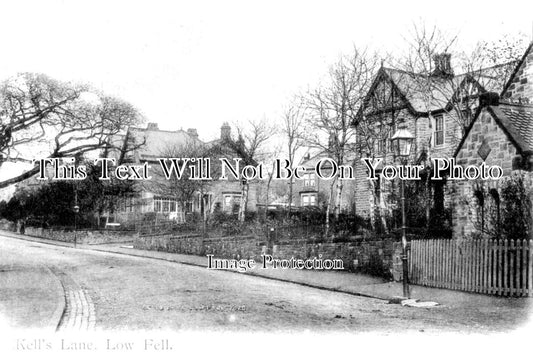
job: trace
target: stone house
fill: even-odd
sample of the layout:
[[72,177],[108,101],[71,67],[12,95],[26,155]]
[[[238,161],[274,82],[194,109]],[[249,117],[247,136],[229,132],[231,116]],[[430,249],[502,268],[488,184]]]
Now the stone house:
[[[138,182],[136,186],[136,193],[129,197],[119,200],[116,211],[108,212],[108,221],[113,223],[128,224],[139,220],[149,213],[154,214],[157,219],[184,222],[187,214],[196,213],[201,214],[203,208],[207,215],[217,210],[229,213],[235,213],[240,205],[241,189],[240,182],[231,177],[227,180],[218,180],[217,172],[218,157],[211,157],[213,180],[201,186],[200,190],[194,192],[191,198],[184,202],[169,187],[169,181],[163,176],[158,158],[167,157],[181,157],[184,151],[194,155],[196,146],[201,150],[217,145],[221,140],[206,142],[200,140],[196,129],[170,131],[160,130],[156,123],[148,123],[146,128],[130,127],[124,135],[113,138],[114,146],[122,148],[103,153],[105,157],[115,158],[119,164],[142,164],[146,163],[150,165],[152,179]],[[256,211],[261,192],[261,185],[256,182],[252,182],[249,189],[247,211]],[[221,129],[221,139],[230,134],[231,128],[225,123]]]
[[[431,158],[447,158],[452,156],[472,119],[477,107],[479,94],[490,91],[501,91],[514,64],[511,63],[478,70],[458,75],[453,74],[450,54],[435,55],[434,72],[427,74],[419,74],[391,68],[381,67],[378,71],[354,122],[357,130],[357,153],[359,157],[355,164],[356,179],[355,184],[355,210],[358,215],[369,217],[375,222],[379,220],[386,225],[385,216],[390,214],[396,203],[391,192],[395,191],[397,182],[385,179],[381,176],[376,180],[369,180],[367,169],[360,159],[369,158],[373,163],[378,159],[382,160],[381,166],[385,164],[400,164],[394,157],[390,139],[396,130],[404,127],[414,136],[414,140],[408,164],[423,164],[431,172]],[[433,182],[428,186],[427,195],[426,216],[429,220],[430,211],[434,209],[442,211],[451,204],[446,186],[443,182]]]
[[[327,154],[321,153],[312,155],[308,152],[300,161],[299,166],[305,167],[306,171],[302,179],[295,179],[293,189],[293,203],[298,207],[316,207],[321,208],[325,206],[330,195],[332,180],[319,178],[316,173],[315,169],[318,162],[322,159],[327,158]],[[341,195],[340,208],[340,212],[353,212],[354,204],[354,199],[355,179],[345,179],[343,182],[343,187]],[[325,176],[329,176],[331,171],[331,165],[325,160],[321,170]],[[334,186],[333,192],[334,200],[336,191]],[[353,160],[353,154],[352,157],[348,157],[347,161]],[[333,207],[337,203],[333,201]]]
[[[455,238],[463,238],[477,235],[492,237],[500,237],[501,213],[505,202],[501,190],[513,177],[521,179],[525,189],[526,197],[519,198],[511,204],[524,204],[525,208],[531,210],[533,179],[533,105],[529,104],[533,99],[533,44],[531,44],[511,75],[500,96],[495,93],[480,98],[480,106],[465,135],[456,149],[454,156],[458,165],[463,167],[484,165],[502,167],[503,179],[458,180],[453,182],[453,229]],[[522,229],[529,229],[529,235],[532,236],[532,221],[522,223]],[[528,193],[530,202],[528,206],[527,198]],[[516,216],[517,221],[522,217]]]

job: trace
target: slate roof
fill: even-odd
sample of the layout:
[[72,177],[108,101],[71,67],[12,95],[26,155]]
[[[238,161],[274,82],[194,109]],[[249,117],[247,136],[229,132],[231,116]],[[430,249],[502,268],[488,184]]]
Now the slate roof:
[[[491,105],[486,107],[492,116],[521,154],[533,154],[533,106],[529,105],[508,103],[501,103],[498,105]],[[474,119],[471,123],[456,150],[454,156],[458,154],[468,136],[470,131],[474,124],[478,120],[482,108],[480,108]]]
[[413,114],[425,114],[438,111],[451,109],[451,105],[450,99],[457,94],[458,90],[463,86],[471,83],[478,87],[481,93],[490,91],[501,92],[508,79],[509,74],[516,64],[516,62],[512,62],[478,70],[462,74],[456,75],[451,78],[444,78],[440,76],[427,76],[397,69],[382,67],[379,71],[373,85],[369,91],[367,98],[368,99],[380,80],[389,79],[399,92]]
[[447,103],[448,99],[453,92],[453,88],[460,83],[461,78],[455,76],[452,81],[438,77],[430,77],[426,79],[423,75],[417,74],[395,69],[383,67],[383,71],[385,72],[408,101],[413,111],[421,113],[438,110],[444,108]]
[[511,135],[521,151],[533,153],[533,106],[529,105],[511,104],[501,104],[498,106],[493,106],[491,108],[499,120],[506,128],[509,134]]
[[178,147],[193,144],[204,144],[201,140],[194,138],[185,131],[181,130],[173,131],[155,130],[131,127],[128,133],[134,144],[140,144],[144,142],[144,144],[135,151],[140,161],[151,161],[165,155],[165,152],[174,147]]

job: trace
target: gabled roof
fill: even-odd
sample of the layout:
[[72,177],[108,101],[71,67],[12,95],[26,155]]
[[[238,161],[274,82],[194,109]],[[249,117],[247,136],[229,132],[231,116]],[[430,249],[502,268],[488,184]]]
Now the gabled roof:
[[[381,82],[386,81],[390,83],[392,87],[399,95],[401,100],[413,115],[422,116],[444,110],[450,110],[452,103],[451,99],[458,95],[461,89],[469,84],[473,84],[481,93],[489,91],[494,91],[499,92],[508,78],[502,78],[502,73],[509,72],[512,67],[516,65],[516,62],[511,62],[477,70],[447,78],[440,76],[429,76],[391,68],[381,67],[376,76],[365,98],[363,106],[368,105],[373,93]],[[358,114],[358,117],[362,112],[362,107]]]
[[128,131],[129,138],[133,141],[134,144],[140,144],[144,142],[136,151],[141,161],[150,160],[154,160],[168,153],[169,150],[182,146],[198,144],[202,146],[203,142],[182,130],[172,131],[168,131],[156,129],[156,130],[131,127]]
[[527,105],[503,104],[492,108],[497,117],[506,128],[510,135],[512,135],[520,151],[533,153],[533,106]]
[[525,52],[521,59],[518,62],[514,70],[506,82],[501,92],[501,97],[504,98],[506,93],[510,86],[514,81],[524,62],[533,49],[533,42],[531,42]]
[[308,158],[304,156],[300,161],[299,166],[310,167],[315,167],[319,160],[323,158],[327,158],[329,156],[323,151],[308,157]]
[[463,80],[462,76],[456,76],[452,79],[448,79],[436,76],[432,76],[426,77],[422,75],[395,69],[385,68],[384,69],[395,84],[409,102],[413,109],[418,113],[427,113],[443,109],[448,102],[448,98],[453,94],[454,88]]
[[479,118],[483,109],[486,109],[491,115],[499,126],[504,132],[520,153],[525,154],[533,154],[533,106],[520,104],[506,103],[501,103],[498,105],[492,105],[484,107],[480,107],[462,139],[455,152],[454,157],[458,154],[470,132],[473,126]]

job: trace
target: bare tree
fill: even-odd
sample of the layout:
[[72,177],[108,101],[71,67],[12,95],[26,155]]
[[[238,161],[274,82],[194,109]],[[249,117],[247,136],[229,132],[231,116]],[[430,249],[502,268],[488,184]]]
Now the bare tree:
[[[389,161],[388,156],[392,156],[389,139],[399,122],[410,126],[413,122],[404,119],[414,119],[413,130],[417,138],[413,150],[419,158],[432,153],[428,149],[434,145],[434,135],[419,137],[417,124],[418,117],[426,117],[431,128],[433,115],[444,112],[453,124],[447,127],[447,134],[452,134],[451,141],[447,147],[452,151],[462,137],[471,120],[477,106],[479,94],[486,91],[498,91],[502,89],[516,63],[517,56],[521,53],[522,41],[505,38],[497,42],[480,42],[471,53],[459,52],[454,48],[459,39],[457,35],[450,35],[443,32],[435,26],[431,27],[423,23],[415,23],[411,32],[407,38],[407,52],[399,58],[388,60],[395,63],[396,69],[381,67],[374,82],[374,86],[365,99],[364,105],[356,121],[358,134],[357,141],[359,155],[372,159],[379,158]],[[371,212],[379,214],[382,226],[387,229],[385,213],[389,211],[380,180],[369,180],[375,203],[380,205],[373,206]],[[430,222],[430,213],[433,201],[430,184],[430,180],[426,180],[426,186],[422,193],[426,206],[426,221]],[[452,55],[456,63],[456,68],[463,74],[456,74],[452,65]]]
[[[226,137],[222,140],[220,149],[222,155],[232,158],[236,155],[241,161],[242,166],[249,165],[257,165],[259,161],[265,157],[266,152],[265,148],[267,142],[275,132],[275,128],[271,126],[264,117],[263,120],[249,121],[245,124],[238,124],[234,126],[237,132],[237,137]],[[238,217],[239,221],[244,222],[247,210],[249,187],[249,181],[245,179],[240,179],[241,191],[241,196]]]
[[[386,161],[392,156],[390,143],[390,139],[396,127],[396,122],[401,111],[406,109],[400,92],[387,76],[382,66],[374,79],[375,87],[367,93],[362,105],[354,122],[357,131],[356,150],[359,158],[364,158],[369,159],[372,164],[376,164],[376,159],[380,158]],[[374,226],[379,221],[384,230],[388,230],[388,223],[386,217],[386,213],[388,210],[387,204],[382,186],[381,177],[376,180],[365,180],[368,182],[373,199],[370,203],[370,212]]]
[[[330,69],[327,83],[310,92],[306,97],[307,121],[310,128],[307,139],[311,146],[319,149],[333,159],[340,165],[345,164],[348,157],[347,153],[355,149],[355,129],[352,125],[363,99],[371,84],[372,78],[379,61],[376,54],[354,48],[352,55],[341,57]],[[331,183],[326,212],[326,224],[329,225],[329,215],[334,203],[334,212],[337,217],[340,210],[341,195],[343,188],[343,181],[334,176]]]
[[[424,22],[413,24],[413,29],[406,41],[408,45],[407,55],[399,59],[397,66],[404,71],[404,76],[409,85],[403,87],[405,96],[416,95],[423,103],[423,110],[431,115],[433,111],[442,110],[449,113],[459,128],[454,139],[458,142],[463,135],[471,120],[477,104],[477,98],[479,94],[488,91],[500,92],[509,78],[525,48],[524,38],[505,36],[496,41],[479,41],[472,51],[458,51],[456,48],[459,41],[459,36],[445,33],[436,26],[429,26]],[[452,57],[455,63],[452,67]]]
[[155,170],[156,179],[148,183],[154,186],[155,190],[162,193],[174,197],[184,207],[194,198],[195,194],[200,193],[202,197],[211,181],[198,179],[192,179],[190,168],[194,166],[194,170],[198,168],[198,159],[209,158],[208,154],[208,150],[202,143],[192,140],[187,140],[187,142],[168,146],[163,149],[158,155],[163,159],[165,159],[164,164],[171,169],[173,162],[168,159],[176,160],[177,164],[176,169],[183,168],[183,174],[179,177],[175,174],[171,174],[169,178],[166,177],[161,167]]
[[[28,156],[40,150],[41,158],[69,157],[104,148],[110,145],[109,137],[117,134],[127,127],[141,121],[140,115],[133,106],[119,99],[107,96],[85,85],[67,83],[55,80],[41,74],[24,73],[0,83],[0,166],[5,162],[31,162],[34,157]],[[0,188],[25,180],[38,172],[38,166],[11,178],[0,182]]]
[[[298,101],[294,100],[285,107],[282,117],[283,121],[281,130],[285,137],[286,142],[287,156],[291,171],[294,167],[296,154],[305,144],[305,110],[304,103],[300,100]],[[294,179],[290,178],[289,183],[288,212],[290,213],[292,207]]]

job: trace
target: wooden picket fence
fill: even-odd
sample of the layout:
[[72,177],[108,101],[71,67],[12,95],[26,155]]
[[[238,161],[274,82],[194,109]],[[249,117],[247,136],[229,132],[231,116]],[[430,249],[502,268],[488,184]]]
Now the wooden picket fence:
[[410,242],[409,271],[409,281],[413,284],[487,294],[506,296],[533,296],[533,241],[525,240],[514,241],[485,239],[464,241],[452,240],[414,240]]

